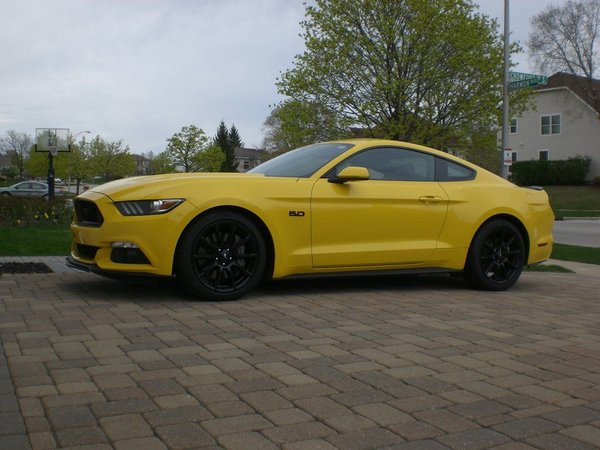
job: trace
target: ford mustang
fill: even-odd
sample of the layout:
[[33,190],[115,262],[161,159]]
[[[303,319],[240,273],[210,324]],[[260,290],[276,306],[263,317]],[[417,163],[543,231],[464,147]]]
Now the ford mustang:
[[551,255],[553,215],[547,195],[541,188],[521,188],[465,160],[434,149],[398,141],[360,139],[310,145],[275,157],[246,173],[185,173],[126,178],[101,185],[83,193],[74,200],[75,213],[71,228],[73,239],[68,265],[106,275],[146,275],[173,277],[197,299],[230,300],[244,295],[264,279],[305,276],[386,273],[461,273],[472,288],[487,290],[505,290],[517,281],[524,266],[544,261]]

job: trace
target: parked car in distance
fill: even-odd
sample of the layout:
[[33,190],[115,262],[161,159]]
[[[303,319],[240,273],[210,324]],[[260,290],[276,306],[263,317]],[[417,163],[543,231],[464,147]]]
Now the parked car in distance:
[[[0,195],[20,197],[37,197],[48,198],[48,185],[45,183],[34,181],[22,181],[11,186],[0,188]],[[55,189],[55,196],[63,196],[66,192],[61,189]]]

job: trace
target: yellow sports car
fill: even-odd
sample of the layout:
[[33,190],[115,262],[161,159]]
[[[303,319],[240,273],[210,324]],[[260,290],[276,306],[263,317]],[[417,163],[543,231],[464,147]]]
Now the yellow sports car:
[[478,289],[505,290],[518,280],[524,265],[545,261],[551,255],[553,215],[546,193],[539,188],[521,188],[481,168],[451,155],[419,145],[395,141],[363,139],[315,144],[294,150],[266,162],[247,173],[184,173],[128,178],[104,184],[86,191],[74,200],[75,214],[71,228],[73,240],[69,262],[71,266],[107,275],[131,274],[174,277],[198,299],[227,300],[241,297],[265,278],[372,273],[442,273],[463,272],[468,283]]

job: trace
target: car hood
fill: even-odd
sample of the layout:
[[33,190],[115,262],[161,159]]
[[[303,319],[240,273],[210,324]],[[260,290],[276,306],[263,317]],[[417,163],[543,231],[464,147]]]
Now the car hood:
[[251,180],[264,179],[264,175],[260,174],[234,173],[178,173],[176,174],[167,174],[148,176],[130,177],[109,182],[92,188],[87,192],[94,192],[106,195],[114,200],[133,199],[140,199],[149,198],[155,196],[161,196],[168,193],[175,193],[180,190],[183,191],[188,186],[213,182],[218,183],[233,183],[237,185]]

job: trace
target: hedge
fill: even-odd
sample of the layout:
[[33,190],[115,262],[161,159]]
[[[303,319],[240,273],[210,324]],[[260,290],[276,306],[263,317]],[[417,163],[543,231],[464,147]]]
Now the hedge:
[[72,200],[68,199],[56,199],[51,201],[41,198],[27,198],[4,195],[0,195],[0,226],[26,225],[44,223],[54,223],[67,224],[72,220],[73,212]]
[[564,160],[537,160],[521,161],[513,163],[512,168],[512,181],[519,185],[527,186],[534,185],[546,186],[557,185],[582,185],[587,184],[585,180],[591,163],[591,158],[588,156],[578,156]]

